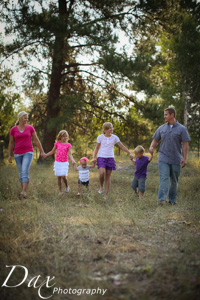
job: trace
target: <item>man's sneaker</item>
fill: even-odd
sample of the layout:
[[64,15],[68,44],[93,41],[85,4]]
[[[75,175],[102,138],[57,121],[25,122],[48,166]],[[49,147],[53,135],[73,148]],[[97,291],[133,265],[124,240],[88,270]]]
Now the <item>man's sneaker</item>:
[[176,202],[173,202],[169,201],[168,204],[171,205],[176,205]]

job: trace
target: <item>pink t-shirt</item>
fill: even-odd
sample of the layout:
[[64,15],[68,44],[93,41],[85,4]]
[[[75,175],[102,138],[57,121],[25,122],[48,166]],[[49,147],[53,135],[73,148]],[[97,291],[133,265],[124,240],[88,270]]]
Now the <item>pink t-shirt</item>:
[[57,150],[56,154],[56,158],[55,160],[59,162],[67,162],[68,160],[68,154],[69,148],[72,148],[72,145],[70,143],[62,144],[61,142],[57,142],[53,145],[55,145]]
[[102,134],[97,137],[97,143],[100,143],[100,147],[98,155],[98,157],[109,158],[114,158],[114,147],[115,143],[121,142],[120,141],[120,140],[116,135],[112,134],[111,137],[105,137],[104,134]]
[[29,152],[34,152],[32,142],[32,133],[36,132],[35,131],[34,127],[30,125],[26,124],[25,128],[23,132],[20,132],[17,126],[12,127],[10,131],[10,135],[14,137],[15,143],[14,154],[23,154]]

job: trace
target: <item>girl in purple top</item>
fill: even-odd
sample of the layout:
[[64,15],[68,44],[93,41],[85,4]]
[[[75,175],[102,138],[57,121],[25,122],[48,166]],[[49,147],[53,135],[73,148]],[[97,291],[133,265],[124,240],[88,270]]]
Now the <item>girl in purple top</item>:
[[68,166],[69,168],[68,156],[69,156],[71,160],[73,165],[75,164],[71,151],[72,146],[69,142],[68,144],[69,137],[68,132],[65,130],[61,130],[58,134],[56,143],[54,145],[53,149],[45,155],[45,158],[52,155],[56,152],[56,156],[54,164],[54,168],[55,174],[58,178],[59,196],[63,195],[62,194],[62,179],[64,183],[66,188],[65,189],[65,193],[68,193],[70,189],[68,185],[68,182],[66,176],[68,176]]
[[144,156],[144,149],[143,147],[139,145],[134,150],[134,152],[136,156],[136,161],[134,160],[132,160],[133,162],[136,166],[136,170],[134,174],[134,178],[131,186],[135,192],[135,193],[138,197],[138,194],[137,187],[142,198],[144,196],[146,180],[147,176],[147,168],[150,161],[152,160],[153,156],[152,154],[151,157]]
[[9,154],[8,161],[12,164],[12,153],[14,148],[14,157],[18,168],[20,183],[21,183],[22,191],[18,194],[26,199],[27,194],[27,190],[29,182],[29,169],[33,159],[33,151],[34,153],[32,142],[32,138],[39,149],[43,158],[45,154],[44,151],[33,126],[27,124],[28,120],[28,114],[22,110],[18,115],[18,119],[15,126],[11,128],[10,133],[10,138],[8,150]]
[[[112,171],[112,170],[116,170],[116,166],[114,158],[114,146],[116,142],[120,148],[124,151],[129,154],[131,159],[133,159],[133,156],[129,150],[122,144],[117,136],[113,134],[113,127],[112,123],[108,122],[107,122],[103,124],[103,134],[99,135],[97,138],[97,142],[96,147],[93,154],[93,162],[97,162],[97,164],[99,171],[100,188],[98,192],[101,194],[103,193],[104,178],[105,180],[105,199],[107,199],[110,186],[110,179]],[[98,152],[98,157],[96,161],[96,158]]]

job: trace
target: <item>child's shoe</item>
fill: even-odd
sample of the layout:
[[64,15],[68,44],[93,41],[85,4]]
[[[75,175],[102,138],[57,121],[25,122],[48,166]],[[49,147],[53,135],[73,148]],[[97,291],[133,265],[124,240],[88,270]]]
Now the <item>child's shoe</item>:
[[103,190],[99,190],[98,193],[101,194],[103,193]]
[[68,193],[70,191],[70,187],[69,186],[65,189],[65,193]]

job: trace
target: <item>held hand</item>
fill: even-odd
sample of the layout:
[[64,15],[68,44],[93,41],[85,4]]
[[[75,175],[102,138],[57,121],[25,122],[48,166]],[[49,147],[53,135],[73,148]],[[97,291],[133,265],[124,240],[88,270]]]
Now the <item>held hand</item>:
[[185,159],[182,159],[180,163],[182,168],[184,168],[185,167],[187,163]]
[[41,156],[43,159],[46,158],[46,154],[43,152],[41,152]]
[[8,158],[9,163],[12,163],[12,157],[10,155]]
[[72,161],[72,165],[75,166],[76,164],[76,163],[73,159]]
[[149,161],[152,161],[153,157],[153,155],[152,153],[149,159]]
[[95,165],[97,161],[97,159],[93,158],[92,161]]
[[150,145],[149,151],[152,156],[153,156],[154,150],[155,149],[151,146]]
[[134,157],[132,153],[129,154],[131,160],[133,160]]
[[135,166],[136,164],[136,162],[133,158],[132,161]]

